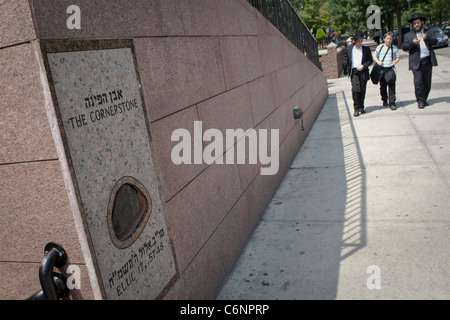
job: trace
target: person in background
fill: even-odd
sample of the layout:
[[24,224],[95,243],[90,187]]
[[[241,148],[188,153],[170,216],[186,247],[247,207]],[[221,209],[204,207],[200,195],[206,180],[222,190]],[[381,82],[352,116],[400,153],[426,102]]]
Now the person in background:
[[362,114],[366,113],[364,103],[366,91],[367,83],[370,77],[369,74],[369,67],[373,64],[373,59],[370,48],[362,45],[364,38],[363,31],[357,30],[353,39],[353,45],[347,47],[344,54],[343,63],[344,73],[350,76],[352,88],[352,95],[354,107],[354,116],[356,117]]
[[409,21],[409,22],[413,24],[413,29],[405,35],[402,49],[409,52],[409,70],[412,70],[414,79],[415,94],[419,109],[423,109],[424,107],[429,105],[427,101],[429,93],[431,89],[432,73],[433,66],[438,66],[437,61],[433,46],[438,43],[437,39],[434,32],[424,27],[426,19],[421,13],[415,13]]
[[[380,90],[381,98],[383,102],[383,106],[389,106],[391,110],[396,110],[396,73],[395,66],[400,59],[400,55],[396,46],[392,44],[393,40],[393,32],[388,32],[383,36],[384,43],[379,45],[376,49],[374,53],[373,58],[376,63],[382,67],[383,74],[380,80]],[[387,93],[387,87],[389,87],[389,96]]]
[[333,22],[331,21],[329,21],[327,26],[326,29],[326,36],[329,41],[333,40],[332,39],[332,31],[331,27]]
[[381,31],[376,31],[375,30],[373,39],[377,44],[378,46],[380,43],[380,39]]

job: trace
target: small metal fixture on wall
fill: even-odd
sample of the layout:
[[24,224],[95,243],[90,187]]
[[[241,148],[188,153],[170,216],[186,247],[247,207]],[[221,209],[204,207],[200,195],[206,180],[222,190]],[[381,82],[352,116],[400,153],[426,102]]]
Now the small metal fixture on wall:
[[301,120],[301,130],[304,131],[303,120],[303,114],[304,114],[302,110],[297,106],[296,105],[293,109],[293,113],[295,121],[296,120]]

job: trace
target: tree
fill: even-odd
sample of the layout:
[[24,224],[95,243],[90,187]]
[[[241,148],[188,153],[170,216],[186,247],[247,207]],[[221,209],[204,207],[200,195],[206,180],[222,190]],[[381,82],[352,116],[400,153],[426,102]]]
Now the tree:
[[330,2],[330,6],[333,16],[338,24],[345,25],[346,29],[345,31],[352,34],[357,30],[367,31],[366,20],[367,20],[366,13],[367,7],[370,5],[369,0],[334,0]]
[[[367,12],[367,8],[371,5],[376,5],[380,7],[382,24],[381,29],[382,33],[387,30],[393,30],[394,26],[397,26],[398,32],[399,46],[401,46],[402,36],[402,27],[405,21],[402,17],[403,12],[407,11],[407,0],[330,0],[329,2],[331,11],[334,19],[338,23],[346,28],[346,31],[352,34],[357,30],[362,30],[364,33],[370,31],[367,26],[367,20],[370,16]],[[423,0],[426,1],[449,1],[447,0]]]
[[447,0],[420,0],[422,1],[413,0],[411,4],[412,4],[412,12],[420,12],[424,14],[430,24],[437,24],[442,27],[442,23],[450,17],[450,2]]
[[316,39],[320,39],[326,37],[326,33],[322,30],[324,29],[319,28],[317,31],[316,35]]
[[328,21],[332,20],[332,15],[330,10],[328,6],[328,1],[318,0],[295,0],[291,2],[291,3],[298,13],[308,28],[314,28],[315,31],[321,28],[325,29],[328,23]]
[[380,8],[383,20],[385,20],[385,24],[383,24],[381,29],[383,33],[386,31],[393,31],[394,28],[397,28],[398,32],[398,46],[401,47],[402,45],[402,40],[403,26],[406,26],[408,19],[404,20],[403,13],[408,11],[408,5],[406,0],[377,0],[377,4]]

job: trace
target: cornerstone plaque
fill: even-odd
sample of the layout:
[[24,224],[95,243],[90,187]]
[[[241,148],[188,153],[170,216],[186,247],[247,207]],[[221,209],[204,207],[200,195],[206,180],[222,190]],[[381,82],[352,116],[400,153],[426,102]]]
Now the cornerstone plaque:
[[61,123],[64,132],[66,147],[91,240],[106,297],[110,299],[153,299],[157,297],[176,273],[173,254],[168,235],[151,151],[148,127],[133,55],[132,47],[83,50],[78,47],[76,51],[64,50],[47,51],[48,68]]

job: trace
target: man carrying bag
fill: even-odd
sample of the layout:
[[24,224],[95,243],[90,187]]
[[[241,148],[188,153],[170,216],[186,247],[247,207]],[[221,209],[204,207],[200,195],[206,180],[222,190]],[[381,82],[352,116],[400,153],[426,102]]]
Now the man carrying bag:
[[353,45],[346,48],[343,60],[344,73],[350,76],[352,88],[352,95],[354,107],[354,116],[356,117],[367,112],[364,109],[364,105],[367,83],[370,77],[369,72],[369,67],[373,62],[373,60],[370,48],[362,45],[364,37],[362,31],[358,30],[353,38]]

